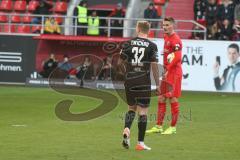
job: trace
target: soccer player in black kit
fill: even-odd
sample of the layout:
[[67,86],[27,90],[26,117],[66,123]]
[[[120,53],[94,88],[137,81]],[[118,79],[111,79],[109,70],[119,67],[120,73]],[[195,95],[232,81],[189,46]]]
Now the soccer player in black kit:
[[145,21],[138,21],[136,28],[137,37],[130,40],[124,45],[121,51],[120,56],[123,66],[125,70],[126,75],[124,84],[125,88],[126,96],[126,100],[128,104],[128,111],[125,116],[125,122],[123,134],[123,141],[122,143],[123,147],[128,149],[130,145],[130,129],[133,121],[135,117],[136,111],[138,114],[138,143],[135,148],[137,150],[151,150],[151,148],[144,144],[144,140],[147,123],[147,116],[148,108],[150,103],[151,91],[151,85],[150,72],[152,67],[152,70],[155,82],[156,82],[157,94],[159,93],[159,73],[157,61],[157,47],[154,43],[147,39],[150,27],[149,22]]

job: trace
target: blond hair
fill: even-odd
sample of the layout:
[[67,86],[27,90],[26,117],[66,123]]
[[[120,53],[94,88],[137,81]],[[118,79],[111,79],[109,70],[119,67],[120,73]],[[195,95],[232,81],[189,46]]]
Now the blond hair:
[[150,23],[146,21],[138,21],[137,24],[137,28],[140,30],[138,31],[144,34],[148,34],[148,33],[150,29]]

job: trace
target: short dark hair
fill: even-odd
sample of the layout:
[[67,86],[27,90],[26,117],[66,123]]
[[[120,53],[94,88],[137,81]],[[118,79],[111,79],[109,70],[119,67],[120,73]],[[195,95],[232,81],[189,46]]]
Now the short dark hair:
[[229,45],[228,48],[232,48],[236,49],[239,54],[239,48],[238,44],[234,43],[233,43]]
[[150,5],[148,6],[154,6],[154,3],[152,2],[148,4]]
[[79,5],[82,6],[85,4],[87,4],[87,1],[85,0],[81,1],[80,1]]
[[165,16],[164,21],[168,21],[172,23],[173,25],[175,22],[175,21],[173,17],[166,17]]

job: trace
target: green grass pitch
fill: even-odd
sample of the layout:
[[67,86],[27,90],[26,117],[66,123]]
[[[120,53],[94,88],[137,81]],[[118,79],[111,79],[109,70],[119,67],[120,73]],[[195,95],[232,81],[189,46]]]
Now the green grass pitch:
[[[180,101],[181,105],[181,114],[176,135],[166,136],[155,134],[146,137],[145,141],[152,149],[151,151],[139,152],[134,150],[137,137],[137,126],[135,120],[131,133],[131,148],[128,150],[123,149],[121,145],[121,137],[123,126],[123,115],[127,108],[126,104],[121,100],[118,107],[111,112],[99,118],[85,122],[69,122],[63,121],[57,118],[54,111],[56,103],[67,98],[74,100],[74,104],[71,108],[71,112],[82,112],[91,109],[89,106],[98,105],[101,101],[78,96],[63,95],[47,88],[38,88],[16,87],[0,86],[0,160],[240,160],[240,94],[232,94],[184,92]],[[153,98],[149,114],[155,114],[157,107],[157,99]],[[154,125],[154,116],[151,116],[148,128]],[[169,124],[169,111],[165,123]]]

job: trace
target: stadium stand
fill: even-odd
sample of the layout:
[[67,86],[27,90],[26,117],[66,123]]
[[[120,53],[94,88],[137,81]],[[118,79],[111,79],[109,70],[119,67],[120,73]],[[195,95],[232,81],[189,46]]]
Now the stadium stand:
[[17,12],[25,12],[26,10],[27,2],[23,0],[19,0],[14,3],[14,8],[13,9]]
[[12,13],[11,20],[12,23],[20,23],[21,22],[21,18],[19,14],[17,13]]
[[99,1],[93,0],[88,0],[88,2],[87,0],[88,4],[90,11],[91,9],[98,10],[108,10],[112,11],[116,6],[117,3],[122,2],[123,6],[126,7],[128,5],[129,1],[130,0],[121,0],[123,1],[115,0],[103,0]]
[[[154,2],[149,3],[148,7],[144,10],[144,18],[147,19],[157,19],[161,18],[162,15],[161,10],[162,7],[160,6],[165,4],[164,3],[159,1],[155,1],[157,2],[152,3]],[[153,38],[156,37],[156,31],[154,30],[150,30],[149,35],[149,37]],[[151,28],[156,28],[158,27],[158,23],[160,23],[156,21],[152,21],[151,24]]]
[[24,17],[23,15],[22,22],[25,23],[31,23],[32,19],[31,13],[27,13]]
[[0,7],[1,9],[2,10],[7,12],[12,10],[12,6],[13,2],[10,0],[2,0],[1,3]]
[[[236,18],[238,12],[237,11],[240,5],[238,0],[207,0],[203,1],[197,0],[194,1],[190,0],[180,0],[176,1],[160,0],[149,1],[140,2],[143,6],[147,6],[151,1],[154,5],[155,10],[156,9],[158,17],[171,16],[178,20],[184,20],[182,21],[177,21],[177,30],[182,38],[194,38],[197,34],[195,33],[191,36],[192,30],[204,32],[203,27],[194,24],[196,24],[193,20],[207,28],[208,39],[223,40],[236,40],[239,34],[239,19]],[[31,33],[40,33],[39,29],[44,27],[39,24],[31,25],[34,18],[34,12],[39,5],[39,0],[0,0],[0,26],[1,32]],[[101,1],[91,0],[87,0],[89,13],[87,14],[90,15],[92,11],[96,10],[99,17],[108,17],[115,9],[119,1],[117,0],[105,0]],[[50,9],[50,15],[55,17],[55,19],[59,25],[65,25],[65,19],[61,16],[66,16],[69,3],[74,1],[64,0],[47,0],[48,3],[53,5],[52,9]],[[161,22],[156,26],[157,32],[154,28],[149,32],[149,37],[162,37],[162,32],[158,30],[161,26]],[[213,23],[210,22],[208,7],[212,3],[217,6],[215,16],[214,14]],[[107,29],[100,28],[100,36],[109,36]],[[131,0],[124,0],[122,3],[124,11],[126,10]],[[100,27],[107,27],[108,25],[106,19],[100,19]],[[137,18],[143,17],[143,14],[138,14],[136,10]],[[129,34],[123,34],[125,37],[132,36],[133,33]],[[203,33],[199,33],[199,37],[204,38]],[[17,27],[22,25],[28,27]],[[142,12],[148,7],[144,7]],[[128,27],[134,26],[134,23]],[[61,30],[64,32],[65,28]],[[228,23],[225,19],[228,19]],[[214,24],[216,20],[217,24]],[[13,25],[10,28],[9,25]],[[28,30],[30,25],[30,31]],[[74,34],[74,32],[70,34]]]
[[0,22],[2,23],[6,23],[8,20],[8,16],[6,15],[2,15],[6,13],[2,12],[0,12]]
[[17,33],[31,33],[31,29],[30,26],[26,25],[20,25],[22,26],[17,26]]
[[[171,16],[178,20],[192,20],[194,19],[193,6],[194,1],[192,0],[178,0],[176,1],[169,1],[168,5],[166,9],[166,14],[167,16]],[[177,29],[192,30],[193,26],[193,24],[191,23],[187,23],[183,22],[181,23],[177,23]],[[190,35],[191,37],[191,32],[179,32],[180,37],[185,38],[189,38]]]
[[237,28],[236,27],[239,23],[237,18],[236,17],[237,13],[238,15],[237,9],[239,4],[239,0],[207,0],[205,1],[195,0],[194,5],[194,19],[199,23],[206,26],[207,28],[207,39],[218,40],[236,40],[236,36],[238,37],[239,32]]
[[15,26],[13,25],[5,24],[1,27],[1,31],[7,33],[11,33],[15,32]]
[[64,1],[60,1],[56,2],[54,9],[55,14],[56,13],[60,13],[65,14],[67,10],[67,3]]
[[[31,32],[35,33],[39,33],[38,29],[41,27],[32,25],[31,24],[34,17],[34,12],[39,5],[40,4],[38,0],[32,0],[28,1],[24,0],[3,0],[1,1],[0,2],[0,21],[1,25],[0,26],[1,32],[8,32],[27,33],[31,33]],[[61,16],[66,14],[69,1],[69,0],[52,0],[46,2],[54,6],[53,7],[50,11],[50,15],[52,15],[57,16],[56,21],[60,24],[64,23],[63,22],[63,18]],[[10,26],[8,25],[12,25],[10,30],[5,26]],[[9,24],[6,23],[11,23]]]
[[31,0],[28,5],[28,12],[33,12],[39,4],[39,1],[35,0]]
[[[16,32],[18,32],[18,25],[27,25],[34,21],[34,12],[39,5],[39,1],[35,0],[28,0],[30,1],[23,0],[19,0],[15,1],[11,0],[2,0],[0,8],[1,8],[0,17],[1,27],[3,27],[5,22],[6,23],[11,23],[14,27]],[[117,0],[104,0],[102,1],[88,0],[88,6],[89,12],[89,16],[93,10],[96,10],[99,17],[106,17],[110,15],[115,9],[119,1]],[[57,16],[55,18],[58,23],[59,24],[63,24],[64,26],[65,21],[63,17],[60,16],[66,16],[67,9],[68,7],[68,3],[74,1],[62,0],[50,0],[52,1],[47,1],[48,3],[53,5],[53,7],[50,11],[50,15]],[[153,2],[155,6],[154,6],[157,12],[157,16],[160,17],[163,15],[163,8],[168,1],[162,0],[154,0]],[[106,19],[100,19],[100,27],[107,27],[107,23]],[[124,11],[125,11],[130,1],[128,0],[123,0],[122,3]],[[35,29],[41,28],[38,26],[31,26],[31,32],[36,33],[40,33],[40,31]],[[109,36],[106,30],[107,29],[100,29],[100,35],[105,36]],[[155,30],[151,30],[149,36],[152,37],[156,37],[156,32]],[[155,29],[159,29],[162,26],[158,25]],[[152,1],[147,1],[146,4],[150,4],[148,3]],[[5,29],[0,30],[3,32],[4,30]],[[138,17],[136,18],[142,18],[140,17],[142,16]],[[20,14],[24,14],[24,16],[22,15]],[[74,31],[73,33],[70,34],[74,34]],[[124,27],[126,27],[125,24]]]

